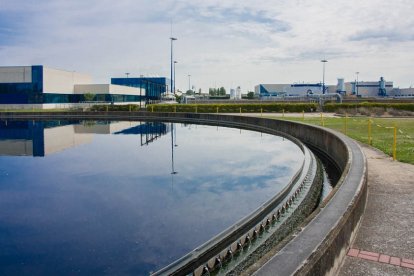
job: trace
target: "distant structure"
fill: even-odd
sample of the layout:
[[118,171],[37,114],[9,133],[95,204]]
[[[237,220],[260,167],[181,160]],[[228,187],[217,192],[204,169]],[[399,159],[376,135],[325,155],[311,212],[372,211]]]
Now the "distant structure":
[[[304,96],[316,94],[323,94],[323,83],[310,84],[312,83],[295,83],[293,84],[260,84],[255,86],[255,95],[259,97],[291,97]],[[325,85],[325,88],[328,94],[329,91],[329,87]]]
[[236,90],[232,88],[230,90],[230,98],[231,100],[235,100],[236,98]]
[[241,88],[239,85],[236,89],[236,98],[237,100],[241,100],[242,99]]
[[344,95],[346,94],[346,92],[344,78],[338,78],[338,82],[336,92]]
[[[347,88],[347,94],[352,95],[350,94],[355,95],[359,97],[376,97],[380,96],[382,97],[387,96],[387,91],[391,93],[392,95],[391,91],[395,88],[393,88],[393,82],[386,82],[382,76],[379,81],[356,81],[348,83],[349,84]],[[351,93],[349,93],[349,88],[351,88]]]
[[[326,93],[330,95],[337,93],[345,96],[349,96],[353,95],[357,97],[414,97],[414,88],[406,88],[402,89],[398,88],[394,88],[392,81],[386,81],[384,77],[380,77],[379,81],[357,81],[345,82],[344,78],[338,78],[338,81],[336,85],[325,85]],[[259,84],[255,86],[255,95],[260,98],[285,97],[297,97],[316,96],[324,94],[322,90],[323,83],[296,83],[292,84]]]

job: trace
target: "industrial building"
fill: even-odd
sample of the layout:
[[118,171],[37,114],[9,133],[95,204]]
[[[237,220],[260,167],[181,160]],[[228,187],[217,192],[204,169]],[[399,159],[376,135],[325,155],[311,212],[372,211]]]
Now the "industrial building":
[[323,86],[321,83],[314,84],[306,83],[295,83],[293,84],[260,84],[255,87],[255,95],[261,97],[284,97],[303,96],[315,94],[322,94]]
[[34,66],[14,66],[0,67],[0,108],[62,108],[82,105],[86,102],[115,104],[126,103],[146,103],[160,100],[163,93],[167,91],[168,78],[113,78],[110,84],[93,84],[91,76],[87,74],[49,68],[41,65]]
[[310,83],[280,84],[260,84],[255,86],[255,95],[261,98],[282,97],[303,97],[313,95],[340,93],[342,95],[354,95],[357,97],[414,97],[414,89],[410,88],[402,89],[398,88],[394,88],[392,81],[387,81],[382,77],[377,81],[357,81],[347,82],[342,78],[338,78],[338,81],[336,85],[329,85],[325,84],[325,93],[323,93],[323,83],[318,83],[314,84]]
[[140,76],[142,77],[120,78],[111,78],[111,84],[132,87],[140,89],[140,90],[144,89],[147,91],[145,99],[146,103],[161,100],[162,96],[166,95],[168,91],[168,84],[172,81],[165,77],[148,77]]

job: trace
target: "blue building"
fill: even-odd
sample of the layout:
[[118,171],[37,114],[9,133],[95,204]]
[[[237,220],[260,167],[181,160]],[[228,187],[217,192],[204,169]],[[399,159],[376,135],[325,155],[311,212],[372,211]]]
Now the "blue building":
[[[53,69],[40,65],[34,66],[14,66],[0,67],[0,105],[4,108],[28,108],[36,106],[36,108],[49,108],[78,106],[86,101],[95,102],[116,104],[125,103],[140,103],[148,98],[152,100],[156,98],[162,91],[162,85],[158,84],[157,80],[149,80],[141,87],[130,85],[102,84],[93,84],[92,79],[90,75],[76,72]],[[146,94],[147,87],[151,89],[149,95]]]
[[168,92],[168,84],[170,83],[170,79],[163,77],[133,77],[131,78],[111,78],[111,84],[139,88],[140,90],[144,89],[147,91],[145,99],[147,103],[158,101],[160,101],[163,96]]

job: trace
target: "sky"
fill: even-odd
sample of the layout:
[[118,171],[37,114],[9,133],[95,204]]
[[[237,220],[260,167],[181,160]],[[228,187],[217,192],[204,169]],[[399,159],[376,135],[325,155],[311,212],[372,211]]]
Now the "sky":
[[124,77],[127,71],[130,77],[142,75],[170,77],[170,36],[178,38],[174,43],[174,58],[176,62],[176,87],[184,91],[193,86],[207,93],[209,87],[224,87],[228,90],[240,86],[243,92],[253,90],[255,85],[262,83],[292,83],[299,82],[312,83],[321,82],[323,77],[322,59],[326,59],[325,80],[327,84],[336,84],[339,77],[352,82],[359,71],[359,81],[377,81],[382,76],[388,81],[393,81],[395,87],[414,87],[414,1],[410,0],[256,0],[252,1],[228,0],[113,0],[0,0],[0,66],[25,65],[43,65],[54,68],[91,74],[95,83],[109,83],[111,77]]

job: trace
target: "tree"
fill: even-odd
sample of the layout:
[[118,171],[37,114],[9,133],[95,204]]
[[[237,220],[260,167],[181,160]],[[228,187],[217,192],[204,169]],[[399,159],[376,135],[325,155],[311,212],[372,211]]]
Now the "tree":
[[216,96],[217,94],[217,89],[215,88],[209,88],[209,95],[212,96]]
[[192,90],[187,90],[186,93],[186,95],[193,95],[194,93],[194,91]]
[[95,96],[95,94],[89,93],[85,93],[84,95],[83,93],[84,101],[89,102],[94,100]]
[[218,91],[218,95],[221,96],[225,96],[226,95],[226,91],[224,87],[221,87]]
[[249,91],[247,94],[247,98],[249,99],[253,99],[254,97],[254,92],[253,91]]

